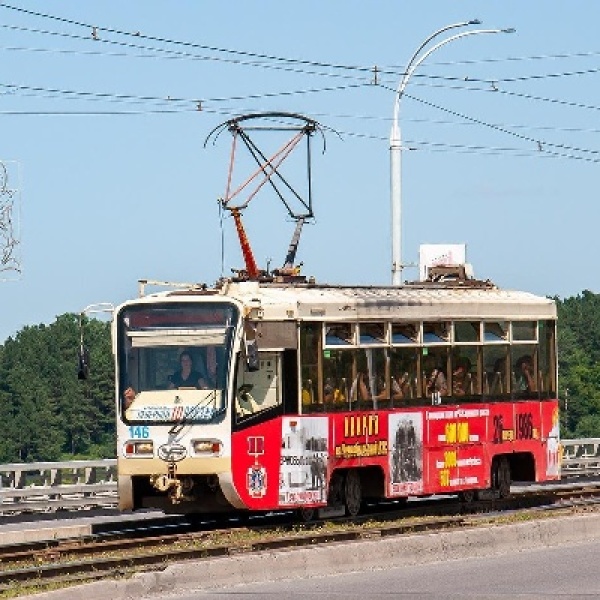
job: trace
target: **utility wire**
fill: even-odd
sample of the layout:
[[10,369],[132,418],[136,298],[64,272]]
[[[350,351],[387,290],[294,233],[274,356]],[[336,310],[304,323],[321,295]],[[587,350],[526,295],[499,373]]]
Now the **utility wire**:
[[0,3],[0,7],[32,16],[48,19],[67,24],[85,28],[89,30],[91,35],[95,35],[94,40],[98,36],[98,32],[104,32],[112,34],[138,38],[155,42],[177,45],[190,48],[212,51],[230,55],[261,59],[290,64],[340,69],[357,70],[363,70],[367,68],[306,60],[285,58],[272,55],[237,50],[201,44],[142,34],[141,32],[130,32],[117,29],[99,26],[53,15],[30,10],[4,3]]
[[[441,66],[450,66],[469,65],[486,64],[504,62],[523,62],[530,61],[553,60],[579,58],[595,58],[600,56],[600,51],[590,51],[586,52],[567,53],[548,55],[519,56],[513,57],[495,58],[465,59],[454,61],[438,61],[429,63],[430,65]],[[394,68],[403,68],[397,66]]]
[[[93,41],[96,43],[112,45],[125,48],[143,51],[162,58],[191,60],[223,63],[242,66],[258,67],[264,69],[281,71],[299,74],[342,78],[343,79],[357,79],[356,75],[346,75],[339,73],[312,71],[302,68],[294,67],[290,65],[274,64],[255,60],[251,61],[237,58],[228,58],[194,54],[187,52],[127,42],[98,38],[94,40],[89,36],[60,32],[9,25],[0,23],[0,28],[30,33],[34,33],[87,42]],[[356,67],[356,69],[368,72],[373,67]],[[72,49],[71,53],[75,54],[79,52]],[[102,52],[96,53],[103,56]],[[346,67],[350,70],[354,67]]]
[[[86,37],[63,33],[1,25],[6,27],[51,35],[58,35],[71,38],[107,42],[153,52],[173,53],[173,51],[101,39],[97,32],[105,32],[117,35],[134,37],[151,41],[211,51],[229,55],[271,61],[288,65],[298,65],[358,72],[364,74],[373,74],[375,67],[367,66],[347,65],[301,59],[294,59],[271,55],[219,47],[142,34],[141,32],[132,32],[94,25],[45,13],[34,11],[0,2],[0,7],[25,14],[88,29],[91,35]],[[541,55],[530,57],[510,57],[502,59],[481,59],[433,63],[439,65],[469,65],[508,61],[529,61],[547,59],[561,59],[577,57],[597,57],[600,52],[551,55]],[[495,82],[516,82],[583,75],[597,73],[600,69],[587,69],[577,71],[517,77],[488,79],[467,78],[467,80],[491,84]],[[405,72],[403,67],[391,66],[393,67],[377,67],[377,73],[384,75],[401,75]],[[459,78],[418,73],[413,76],[419,78],[439,79],[445,81],[455,81]],[[202,57],[181,53],[180,57],[201,60],[226,60],[218,57]],[[250,66],[259,66],[265,68],[275,68],[277,65],[267,65],[263,63],[244,63]],[[302,71],[295,71],[315,75],[340,76],[332,73],[309,72]],[[243,64],[236,60],[235,64]]]
[[[186,52],[111,40],[97,39],[98,42],[146,52],[147,53],[134,55],[126,52],[121,53],[113,52],[72,50],[66,49],[54,49],[27,47],[5,47],[0,50],[45,53],[51,53],[71,55],[116,57],[151,58],[160,58],[174,60],[210,61],[227,63],[242,66],[258,67],[264,69],[271,69],[306,75],[352,79],[356,79],[356,76],[332,72],[314,71],[254,61],[243,61],[239,59],[229,59],[216,56],[199,55]],[[415,73],[412,77],[416,80],[428,80],[450,82],[484,83],[490,85],[501,83],[513,83],[597,74],[600,68],[592,68],[580,70],[542,74],[536,74],[513,77],[480,78],[468,76],[458,76],[436,75],[424,73]],[[29,28],[4,24],[0,24],[1,28],[23,32],[44,34],[82,41],[90,41],[91,37],[67,33]],[[405,72],[383,67],[356,67],[346,66],[345,69],[358,69],[362,75],[369,75],[369,82],[376,71],[378,77],[390,76],[401,77]],[[341,68],[338,64],[330,68]]]
[[[145,35],[138,31],[134,32],[105,27],[31,10],[5,3],[0,3],[0,8],[55,21],[88,29],[92,33],[105,32],[113,34],[138,38],[147,40],[234,55],[267,60],[289,64],[294,64],[345,70],[356,70],[367,73],[371,71],[372,67],[349,65],[302,59],[295,59],[271,55],[212,46],[155,36]],[[468,59],[456,61],[441,61],[430,64],[441,66],[473,65],[506,62],[517,62],[596,57],[600,55],[600,50],[581,53],[566,53],[550,55],[538,55],[523,57],[515,57],[476,59]],[[382,69],[392,69],[394,73],[403,72],[404,66],[393,65]]]
[[600,159],[592,158],[588,156],[579,156],[571,154],[562,154],[563,149],[569,152],[580,152],[586,154],[599,155],[600,151],[594,150],[584,149],[563,144],[556,144],[549,142],[536,139],[510,130],[504,127],[486,122],[482,120],[471,117],[435,104],[431,102],[405,94],[405,97],[408,97],[420,103],[464,119],[467,119],[475,123],[513,137],[535,144],[540,152],[544,152],[567,158],[571,158],[593,162],[600,162]]
[[311,88],[299,90],[254,94],[240,96],[220,97],[201,99],[195,99],[172,97],[140,96],[110,93],[90,92],[16,84],[0,83],[0,88],[4,88],[8,91],[15,91],[32,92],[34,96],[47,94],[60,97],[65,96],[69,99],[81,99],[93,101],[101,101],[135,103],[149,102],[163,104],[181,104],[186,105],[191,104],[195,106],[197,110],[202,110],[205,103],[213,103],[261,99],[337,91],[363,87],[370,84],[352,84],[319,88]]

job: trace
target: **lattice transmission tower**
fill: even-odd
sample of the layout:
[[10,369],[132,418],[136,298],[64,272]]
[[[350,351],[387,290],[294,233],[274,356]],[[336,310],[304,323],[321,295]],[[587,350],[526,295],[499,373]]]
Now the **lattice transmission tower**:
[[20,206],[19,172],[18,163],[11,161],[0,161],[0,281],[13,278],[21,273],[22,266],[20,255]]

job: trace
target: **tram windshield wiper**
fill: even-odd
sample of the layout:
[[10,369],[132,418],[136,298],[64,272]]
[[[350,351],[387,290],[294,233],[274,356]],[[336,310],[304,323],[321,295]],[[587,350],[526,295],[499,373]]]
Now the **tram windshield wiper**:
[[[216,390],[212,390],[209,395],[200,401],[188,412],[185,411],[181,417],[169,430],[169,435],[177,435],[183,428],[186,424],[194,418],[199,410],[208,406],[211,404],[216,405],[216,399],[217,397]],[[211,418],[213,418],[225,409],[217,410],[216,407]]]

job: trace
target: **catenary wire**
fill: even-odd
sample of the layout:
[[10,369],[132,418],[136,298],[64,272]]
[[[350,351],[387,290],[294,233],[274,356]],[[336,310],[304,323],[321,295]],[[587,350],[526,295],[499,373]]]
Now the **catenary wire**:
[[[156,36],[151,36],[136,32],[129,32],[113,28],[104,27],[26,9],[0,2],[0,7],[38,17],[85,28],[92,31],[102,31],[123,36],[133,36],[137,38],[163,43],[177,45],[237,56],[241,56],[282,63],[354,71],[371,74],[373,70],[373,66],[348,65],[302,59],[295,59],[228,48],[224,48],[191,42],[187,42]],[[508,57],[501,59],[486,59],[438,62],[433,65],[469,65],[508,61],[531,61],[535,60],[580,57],[596,57],[600,52],[582,53],[551,55],[541,55],[529,57]],[[599,69],[588,69],[586,70],[506,78],[474,80],[483,82],[502,81],[507,82],[526,81],[530,79],[542,79],[595,73]],[[389,74],[402,75],[405,67],[397,66],[390,67],[378,67],[378,71],[383,74]],[[61,35],[89,40],[90,37],[77,36],[44,30],[37,30],[37,32],[55,35]],[[416,77],[444,79],[450,81],[454,79],[446,76],[435,76],[424,74],[415,74]],[[162,49],[138,47],[157,52],[173,52]],[[215,57],[194,57],[206,60],[215,60]],[[115,42],[113,41],[94,38],[94,41]],[[265,66],[264,64],[253,62],[251,66]],[[195,56],[187,55],[188,59]]]
[[166,43],[195,49],[208,50],[225,54],[255,58],[290,64],[295,64],[319,67],[334,68],[353,70],[363,70],[365,67],[359,67],[299,59],[293,59],[258,53],[224,48],[191,42],[188,42],[155,36],[147,35],[140,32],[129,32],[113,28],[99,26],[75,20],[39,12],[12,5],[5,3],[0,3],[0,8],[11,10],[37,17],[48,19],[67,24],[85,28],[91,31],[111,33],[111,34],[138,38],[155,42]]

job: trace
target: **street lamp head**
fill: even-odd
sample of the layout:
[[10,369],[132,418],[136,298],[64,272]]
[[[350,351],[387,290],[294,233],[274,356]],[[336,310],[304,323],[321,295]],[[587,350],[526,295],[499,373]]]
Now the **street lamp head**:
[[500,32],[504,33],[515,33],[516,31],[516,29],[514,28],[508,28],[500,30],[502,31]]
[[482,23],[482,21],[478,19],[474,19],[467,22],[468,25],[481,25]]

